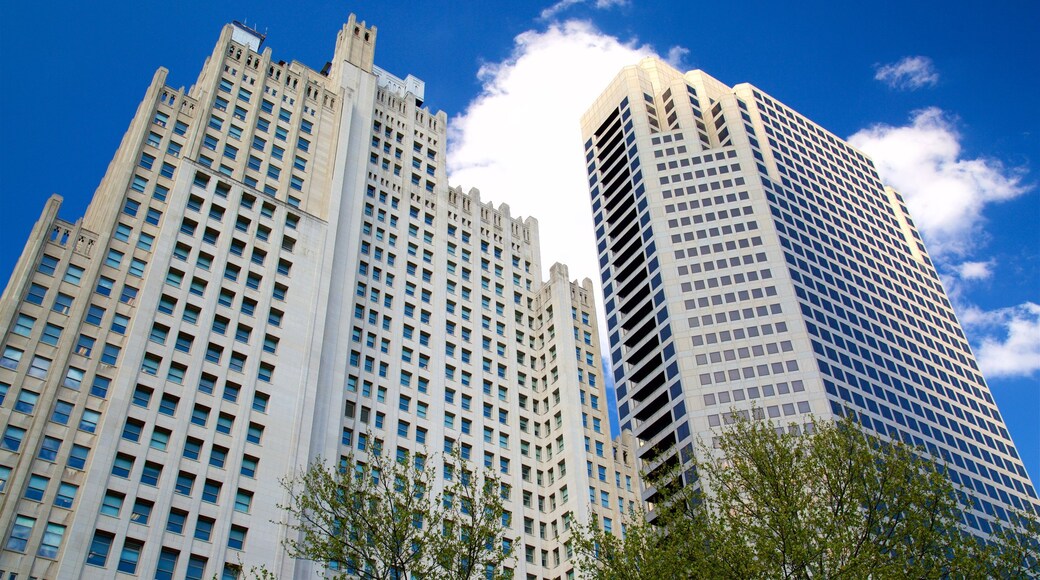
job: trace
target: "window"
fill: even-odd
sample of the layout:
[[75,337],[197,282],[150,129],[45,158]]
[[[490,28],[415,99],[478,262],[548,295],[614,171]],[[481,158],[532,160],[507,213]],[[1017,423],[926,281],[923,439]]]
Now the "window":
[[135,258],[134,257],[131,261],[128,272],[129,275],[137,277],[142,277],[147,263],[142,260]]
[[271,335],[266,335],[264,339],[263,349],[264,351],[272,354],[276,352],[278,347],[279,339]]
[[58,258],[56,258],[47,254],[44,254],[41,259],[40,263],[38,266],[37,271],[46,275],[53,276],[59,262]]
[[203,516],[199,516],[196,525],[194,534],[194,538],[206,542],[210,541],[215,521],[214,519]]
[[[222,357],[223,348],[217,345],[210,343],[207,348],[205,358],[207,361],[215,364],[219,364]],[[221,331],[220,334],[224,334]]]
[[140,421],[132,418],[128,418],[125,424],[122,434],[123,439],[134,442],[139,442],[143,428],[143,423]]
[[227,459],[228,449],[214,445],[212,449],[209,462],[212,467],[223,468],[225,465]]
[[46,287],[34,283],[32,283],[25,299],[27,302],[38,305],[42,305],[47,291]]
[[32,530],[36,522],[35,519],[19,515],[16,518],[6,545],[6,549],[15,552],[25,552]]
[[123,209],[123,213],[132,217],[136,216],[140,208],[140,203],[132,199],[127,199],[124,205]]
[[229,535],[227,544],[228,548],[236,550],[243,550],[244,545],[247,533],[247,529],[241,526],[236,525],[232,525]]
[[162,466],[152,462],[146,462],[143,469],[141,477],[141,483],[149,486],[156,487],[161,476]]
[[210,410],[208,407],[196,404],[192,412],[191,423],[204,427],[208,421]]
[[89,408],[84,408],[83,414],[79,419],[79,430],[91,433],[98,429],[98,422],[101,421],[101,414],[96,411],[89,410]]
[[34,325],[37,319],[23,314],[19,314],[15,322],[12,332],[15,334],[26,337],[30,336]]
[[192,554],[189,559],[186,573],[185,580],[203,580],[204,570],[207,562],[206,558]]
[[88,308],[85,320],[88,323],[96,326],[100,326],[105,313],[105,309],[92,303]]
[[179,554],[176,550],[164,547],[160,553],[155,573],[155,580],[173,580],[175,570]]
[[49,478],[33,474],[30,478],[25,490],[24,495],[25,499],[37,502],[41,502],[46,492],[46,489],[49,483]]
[[[114,287],[114,280],[111,279],[104,276],[98,278],[98,283],[95,290],[96,293],[102,296],[110,296]],[[170,282],[169,275],[166,281]],[[179,280],[175,285],[179,286]]]
[[38,393],[27,390],[23,388],[20,392],[14,406],[15,411],[26,414],[32,414],[39,397]]
[[102,353],[101,360],[102,363],[110,365],[115,365],[121,350],[118,346],[106,343]]
[[71,509],[75,500],[75,497],[78,491],[78,486],[68,483],[62,482],[56,495],[54,501],[55,506],[66,509]]
[[48,371],[52,361],[49,359],[39,356],[34,356],[32,360],[28,371],[28,375],[38,378],[44,378]]
[[236,495],[235,505],[234,510],[245,513],[249,513],[253,496],[252,492],[244,490],[239,490]]
[[263,426],[255,423],[250,423],[248,428],[247,435],[247,441],[254,444],[260,444],[262,439],[264,428]]
[[89,454],[89,448],[73,444],[67,463],[67,466],[73,469],[79,470],[83,470]]
[[234,301],[235,297],[235,293],[228,289],[222,288],[219,294],[218,299],[218,304],[227,307],[231,307]]
[[275,309],[271,309],[268,319],[269,322],[272,326],[279,327],[281,326],[281,322],[284,315],[282,312]]
[[242,462],[240,471],[241,475],[251,478],[255,477],[258,466],[258,459],[250,456],[244,456]]
[[150,447],[160,451],[166,451],[169,442],[170,434],[169,430],[159,427],[155,427],[152,434],[150,442]]
[[128,285],[124,285],[120,297],[120,302],[126,304],[133,305],[135,299],[138,293],[137,289]]
[[200,378],[198,388],[199,392],[206,394],[212,394],[216,383],[216,377],[213,376],[206,373],[203,373]]
[[136,574],[137,567],[143,546],[143,542],[127,538],[124,543],[124,546],[121,553],[117,568],[118,571],[129,574]]
[[113,476],[126,479],[128,478],[133,467],[134,457],[121,453],[116,456],[111,473]]
[[182,471],[178,473],[175,485],[175,493],[188,496],[191,495],[195,479],[195,475]]
[[156,376],[162,359],[157,355],[150,353],[146,353],[142,362],[141,371],[143,373]]
[[45,461],[54,462],[60,449],[62,441],[63,440],[45,435],[38,454],[38,458]]
[[166,525],[166,531],[177,534],[182,534],[187,520],[187,512],[174,508],[172,508],[169,514]]
[[185,443],[182,455],[186,458],[197,461],[200,457],[202,444],[200,440],[194,438],[188,437]]
[[112,534],[98,530],[96,530],[90,545],[86,562],[88,565],[104,567],[106,564],[114,538]]
[[119,516],[125,495],[111,490],[107,490],[100,509],[100,514],[118,518]]
[[63,279],[64,281],[74,285],[79,285],[85,270],[78,266],[70,264]]
[[167,393],[162,396],[158,410],[160,414],[171,416],[175,415],[177,405],[180,400],[175,396]]
[[108,255],[105,259],[105,265],[111,268],[119,268],[120,264],[123,260],[123,253],[110,248],[109,247]]
[[234,417],[226,413],[220,413],[217,421],[216,428],[217,432],[224,434],[230,434],[233,426]]
[[131,512],[130,522],[147,526],[153,506],[153,502],[138,498],[135,502]]
[[121,314],[115,314],[111,325],[111,329],[115,334],[125,335],[130,321],[129,317]]
[[177,302],[176,298],[171,297],[167,295],[163,294],[160,299],[158,307],[158,311],[164,314],[173,315],[174,311]]
[[[132,227],[128,225],[123,223],[119,223],[113,235],[115,239],[124,242],[128,242],[130,236],[132,232]],[[142,187],[140,191],[143,191],[143,185]]]
[[221,487],[220,482],[208,479],[207,479],[204,484],[202,496],[202,501],[209,503],[217,503]]
[[61,543],[66,527],[58,524],[47,524],[47,528],[44,529],[44,537],[40,543],[40,550],[36,551],[36,555],[53,560],[58,555],[58,551],[61,547]]
[[9,346],[4,349],[2,356],[0,356],[0,367],[11,369],[16,369],[19,363],[24,351]]
[[51,421],[62,425],[66,425],[70,418],[71,413],[73,409],[73,405],[70,403],[59,399],[55,404],[51,417]]
[[266,413],[266,411],[269,399],[269,395],[259,392],[255,393],[253,402],[252,406],[253,410],[257,411],[261,413]]
[[[179,333],[175,343],[175,350],[186,353],[190,352],[193,343],[194,337],[186,333],[183,332]],[[155,331],[153,328],[153,334]]]

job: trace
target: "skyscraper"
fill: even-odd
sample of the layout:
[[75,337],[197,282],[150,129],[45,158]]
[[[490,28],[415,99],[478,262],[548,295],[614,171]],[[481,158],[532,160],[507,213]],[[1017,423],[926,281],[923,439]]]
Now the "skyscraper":
[[309,577],[314,571],[286,557],[280,547],[283,492],[277,481],[317,457],[364,460],[367,455],[454,451],[501,475],[518,577],[553,578],[574,574],[566,538],[570,523],[598,512],[606,526],[637,500],[632,439],[610,441],[591,282],[571,283],[565,265],[554,265],[543,283],[536,220],[513,218],[508,207],[482,202],[478,191],[448,188],[444,167],[446,114],[422,108],[424,82],[411,76],[401,79],[373,65],[376,30],[351,17],[338,36],[333,60],[320,71],[274,59],[261,34],[237,22],[224,28],[195,85],[186,91],[165,86],[166,70],[157,71],[84,217],[72,223],[59,218],[60,197],[48,201],[0,302],[0,532],[0,577],[77,578],[124,574],[161,578],[234,577],[235,564],[263,564],[283,577]]
[[712,430],[755,412],[797,432],[810,421],[854,414],[869,430],[925,448],[949,465],[952,479],[976,496],[965,523],[982,534],[990,531],[990,518],[1007,518],[1006,508],[1035,511],[1040,503],[900,194],[882,184],[871,161],[848,144],[753,86],[742,84],[731,88],[698,70],[684,74],[653,58],[622,70],[584,115],[582,125],[621,425],[634,431],[650,470],[695,452],[698,439],[710,442]]

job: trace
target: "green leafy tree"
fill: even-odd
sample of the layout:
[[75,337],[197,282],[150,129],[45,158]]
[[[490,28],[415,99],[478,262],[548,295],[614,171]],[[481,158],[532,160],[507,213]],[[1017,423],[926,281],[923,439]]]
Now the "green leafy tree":
[[899,442],[881,441],[851,421],[815,423],[807,434],[794,434],[779,428],[770,421],[742,421],[726,428],[714,439],[712,448],[703,445],[695,465],[699,485],[683,487],[675,473],[655,483],[659,499],[650,524],[637,517],[628,523],[624,541],[601,530],[593,523],[576,532],[576,549],[587,578],[633,580],[663,578],[972,578],[1030,577],[1039,574],[1037,544],[1040,528],[1035,517],[1014,513],[1014,522],[995,529],[988,542],[964,532],[960,525],[961,502],[971,502],[970,496],[954,487],[941,465],[919,450]]
[[291,556],[317,562],[331,570],[329,574],[376,580],[403,578],[456,579],[484,578],[489,568],[499,577],[507,576],[502,566],[509,562],[511,539],[504,534],[503,486],[494,472],[474,471],[459,455],[443,457],[445,478],[439,478],[432,461],[419,454],[396,461],[382,455],[370,455],[361,462],[346,456],[342,469],[331,468],[323,461],[314,462],[303,472],[281,481],[290,499],[281,507],[289,515],[287,525],[293,533],[283,544]]

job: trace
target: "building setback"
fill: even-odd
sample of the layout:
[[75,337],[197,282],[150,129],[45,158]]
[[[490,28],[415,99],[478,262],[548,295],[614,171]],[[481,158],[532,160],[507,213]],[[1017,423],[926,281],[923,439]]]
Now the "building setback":
[[445,168],[446,114],[422,108],[423,81],[397,78],[373,65],[376,30],[351,17],[338,35],[333,61],[319,72],[296,62],[275,61],[258,33],[237,23],[224,28],[195,85],[186,91],[165,86],[166,70],[158,70],[84,217],[72,224],[57,217],[61,198],[49,199],[0,302],[0,534],[0,576],[54,578],[121,577],[192,578],[233,577],[236,564],[264,564],[282,577],[312,577],[311,565],[287,558],[280,546],[283,491],[277,481],[317,457],[365,459],[367,453],[440,453],[452,449],[502,476],[517,578],[573,577],[567,534],[571,520],[586,521],[593,511],[620,533],[620,514],[637,506],[638,490],[632,437],[610,440],[592,284],[571,282],[565,265],[553,265],[543,283],[536,220],[513,218],[506,207],[482,202],[478,192],[448,187]]
[[649,471],[684,460],[718,428],[754,412],[798,432],[812,420],[854,415],[871,431],[926,448],[949,465],[952,480],[975,494],[964,523],[983,536],[1011,508],[1035,512],[1040,503],[901,195],[881,183],[872,161],[840,139],[751,85],[727,86],[698,70],[682,74],[654,58],[623,70],[583,116],[582,125],[621,423],[640,440],[640,456]]

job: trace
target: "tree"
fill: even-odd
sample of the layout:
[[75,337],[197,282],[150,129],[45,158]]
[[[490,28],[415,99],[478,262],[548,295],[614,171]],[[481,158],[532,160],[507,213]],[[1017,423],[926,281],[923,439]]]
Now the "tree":
[[374,580],[414,578],[449,578],[461,580],[484,576],[490,569],[498,576],[505,576],[502,567],[510,557],[511,538],[504,536],[506,513],[503,506],[504,489],[494,472],[474,472],[459,455],[443,457],[443,486],[432,463],[422,455],[404,456],[395,461],[375,453],[358,462],[351,455],[344,458],[339,469],[332,469],[323,461],[312,462],[306,470],[281,482],[290,499],[281,507],[289,515],[287,526],[296,534],[283,542],[290,556],[318,562],[334,573]]
[[943,466],[921,450],[899,442],[882,441],[849,419],[839,422],[816,422],[802,435],[779,429],[772,422],[741,420],[719,433],[711,448],[701,445],[701,459],[693,462],[699,485],[683,486],[676,474],[655,483],[661,501],[656,504],[651,524],[636,518],[626,524],[627,535],[623,541],[591,525],[580,528],[576,535],[577,554],[587,578],[632,580],[662,578],[880,578],[1015,577],[1038,574],[1040,526],[1032,515],[1012,514],[1013,521],[995,528],[988,542],[966,533],[960,525],[961,504],[971,502],[970,496],[954,487]]

